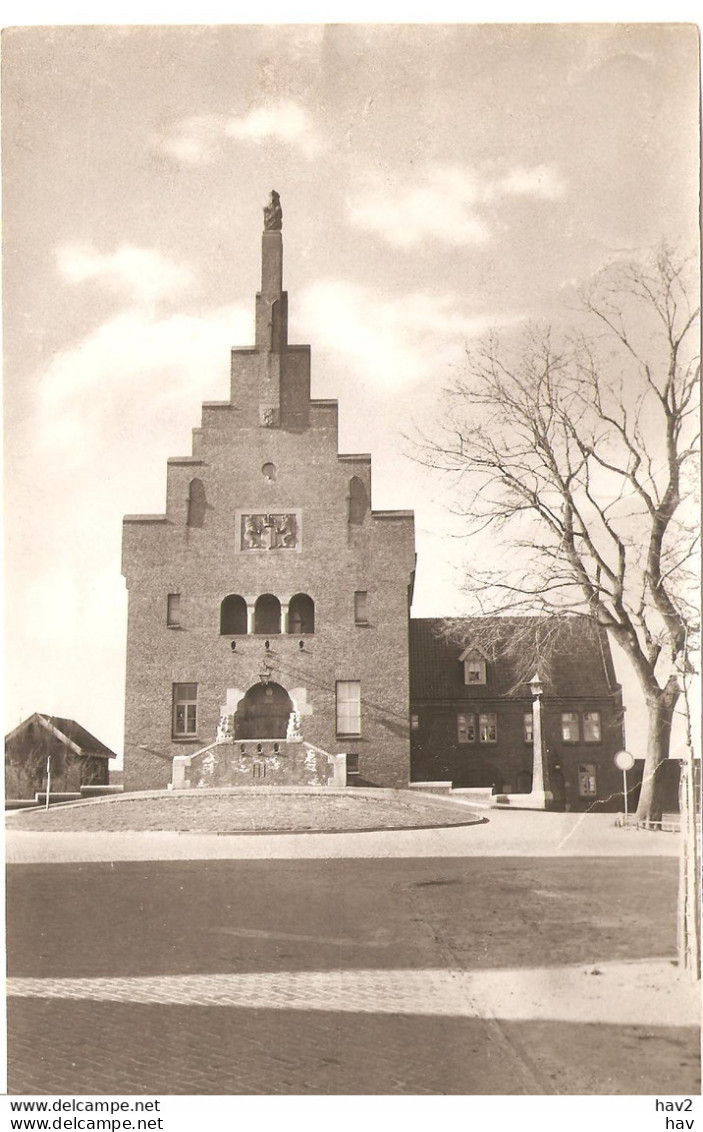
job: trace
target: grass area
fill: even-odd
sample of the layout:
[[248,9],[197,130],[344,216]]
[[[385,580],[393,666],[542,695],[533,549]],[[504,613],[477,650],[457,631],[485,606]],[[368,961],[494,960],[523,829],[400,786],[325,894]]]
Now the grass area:
[[352,791],[336,793],[308,792],[278,792],[273,788],[253,792],[237,793],[213,791],[135,795],[128,795],[54,807],[48,810],[19,813],[7,822],[10,829],[38,832],[82,832],[175,831],[204,833],[315,832],[426,828],[473,824],[481,819],[470,809],[447,801],[405,792],[371,794]]

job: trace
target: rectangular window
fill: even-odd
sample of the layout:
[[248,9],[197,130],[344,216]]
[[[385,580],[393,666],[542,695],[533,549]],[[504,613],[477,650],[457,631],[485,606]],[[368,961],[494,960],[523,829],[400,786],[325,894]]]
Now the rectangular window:
[[415,714],[411,714],[410,719],[410,723],[411,731],[417,731],[419,728],[419,715]]
[[589,743],[597,743],[601,742],[601,719],[600,712],[596,711],[588,711],[583,713],[583,732],[584,742]]
[[579,743],[579,716],[577,712],[561,712],[561,725],[562,739],[564,743]]
[[475,715],[471,713],[467,714],[457,714],[457,740],[459,744],[475,743],[476,737]]
[[336,730],[338,735],[361,735],[361,698],[359,681],[336,681]]
[[193,683],[173,684],[173,706],[172,733],[174,737],[194,736],[197,732],[197,684]]
[[580,797],[590,797],[595,796],[597,792],[596,785],[596,768],[595,764],[580,764],[578,767],[578,785]]
[[367,591],[356,591],[354,595],[354,610],[355,624],[368,624],[368,614]]
[[477,684],[486,685],[486,662],[479,658],[471,658],[464,661],[464,680],[465,684]]
[[533,716],[532,712],[524,712],[524,741],[527,743],[533,743]]
[[359,757],[358,753],[347,753],[346,758],[346,769],[348,777],[355,777],[359,775]]
[[169,593],[167,599],[167,626],[171,627],[180,626],[180,603],[181,597],[180,593]]
[[484,713],[479,716],[479,742],[483,744],[489,744],[497,742],[497,717],[495,713]]

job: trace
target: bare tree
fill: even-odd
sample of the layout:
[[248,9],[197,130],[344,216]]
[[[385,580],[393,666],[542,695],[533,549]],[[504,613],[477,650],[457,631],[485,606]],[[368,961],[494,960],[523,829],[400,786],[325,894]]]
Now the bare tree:
[[480,555],[486,557],[486,535],[491,535],[493,569],[472,565],[468,587],[483,614],[591,617],[604,626],[627,655],[642,688],[648,711],[648,744],[638,817],[651,822],[662,817],[658,769],[668,756],[672,721],[697,630],[697,509],[689,505],[697,487],[699,369],[696,264],[662,248],[649,262],[611,265],[599,274],[583,294],[578,333],[560,334],[531,326],[517,342],[491,336],[468,355],[468,372],[448,390],[439,433],[420,442],[421,461],[457,476],[461,511],[472,534],[483,533]]

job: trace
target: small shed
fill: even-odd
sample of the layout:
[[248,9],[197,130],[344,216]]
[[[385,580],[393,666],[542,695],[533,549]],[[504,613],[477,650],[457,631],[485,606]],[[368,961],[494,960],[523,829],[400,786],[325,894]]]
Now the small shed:
[[5,795],[7,799],[33,798],[36,792],[45,790],[47,785],[47,759],[51,757],[51,792],[78,792],[83,785],[101,786],[109,784],[109,760],[117,757],[115,753],[74,720],[35,712],[5,737]]

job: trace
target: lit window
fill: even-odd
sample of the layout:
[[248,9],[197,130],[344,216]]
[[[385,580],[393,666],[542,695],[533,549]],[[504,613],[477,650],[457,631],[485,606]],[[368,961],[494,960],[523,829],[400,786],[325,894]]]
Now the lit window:
[[476,739],[476,732],[475,715],[471,713],[469,714],[457,714],[457,740],[459,744],[475,743]]
[[411,714],[410,719],[410,726],[412,731],[417,731],[419,728],[419,715],[415,714]]
[[169,593],[167,599],[167,627],[176,627],[180,626],[180,601],[181,595],[178,593]]
[[579,743],[579,717],[577,712],[563,712],[561,715],[561,723],[562,739],[564,743]]
[[354,595],[354,615],[356,624],[368,624],[368,612],[367,591],[357,591]]
[[533,743],[533,717],[532,712],[526,712],[524,715],[524,741],[527,743]]
[[336,730],[338,735],[361,735],[361,706],[360,681],[336,681]]
[[596,784],[596,768],[595,764],[580,764],[578,767],[578,781],[579,797],[586,797],[593,796],[597,794]]
[[594,711],[588,711],[583,713],[583,728],[584,742],[589,743],[597,743],[601,742],[601,721],[600,712]]
[[173,684],[173,711],[172,728],[174,737],[193,736],[197,734],[197,684],[193,683]]
[[479,743],[488,744],[497,742],[497,717],[495,713],[484,713],[479,716]]

